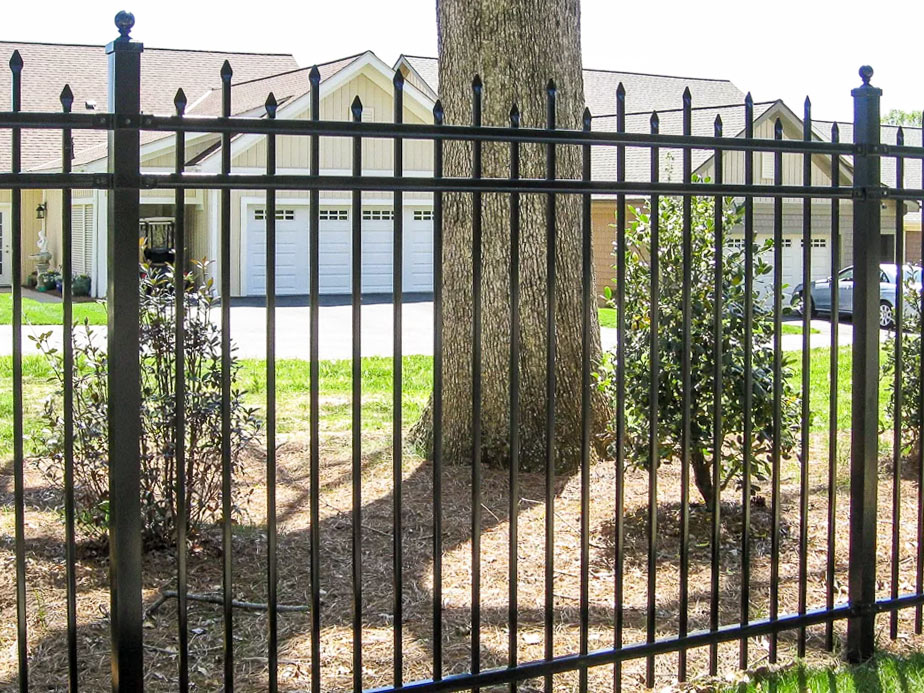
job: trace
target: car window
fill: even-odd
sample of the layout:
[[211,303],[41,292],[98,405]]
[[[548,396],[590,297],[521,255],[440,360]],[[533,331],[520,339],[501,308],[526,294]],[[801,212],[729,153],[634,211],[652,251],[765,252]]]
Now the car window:
[[880,270],[880,283],[891,283],[892,281],[890,277],[884,271]]
[[838,279],[839,282],[853,282],[853,268],[849,268],[844,270],[839,274]]

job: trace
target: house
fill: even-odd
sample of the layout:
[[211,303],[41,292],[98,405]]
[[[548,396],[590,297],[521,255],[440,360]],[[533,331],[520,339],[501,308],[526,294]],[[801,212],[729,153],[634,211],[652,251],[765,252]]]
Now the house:
[[[142,109],[148,113],[173,114],[176,88],[184,88],[190,117],[220,114],[220,66],[227,59],[232,67],[232,111],[234,116],[261,116],[267,94],[273,91],[279,103],[278,118],[307,118],[310,101],[309,69],[298,66],[291,55],[207,52],[146,48],[142,61]],[[625,85],[629,131],[647,131],[651,109],[660,111],[662,132],[680,132],[679,102],[684,88],[692,90],[694,134],[711,134],[715,115],[722,114],[726,135],[741,135],[744,94],[729,81],[594,70],[584,70],[584,89],[596,130],[613,130],[616,86]],[[391,67],[369,51],[318,66],[321,74],[320,101],[322,119],[347,120],[352,99],[358,95],[364,104],[363,120],[392,120],[392,76],[397,69],[405,75],[404,121],[429,124],[439,87],[437,59],[404,55]],[[107,102],[106,57],[102,46],[0,42],[0,56],[18,49],[25,61],[23,97],[25,110],[58,111],[60,90],[69,82],[75,96],[75,111],[105,110]],[[265,212],[263,191],[232,191],[230,278],[233,296],[260,295],[265,292]],[[281,294],[305,294],[308,290],[308,193],[282,192],[277,195],[277,291]],[[350,193],[322,192],[320,199],[320,292],[339,295],[350,291]],[[391,292],[393,199],[390,193],[367,192],[362,195],[362,289],[370,294]],[[74,272],[91,275],[94,295],[104,294],[106,283],[106,191],[74,191]],[[432,194],[404,193],[404,291],[432,292]],[[220,224],[218,191],[187,191],[184,211],[190,256],[218,258]],[[60,264],[60,191],[31,190],[23,194],[24,272],[30,271],[28,255],[45,223],[54,264]],[[597,195],[591,204],[599,290],[611,280],[616,196]],[[23,131],[23,168],[51,172],[60,168],[60,135],[52,131]],[[171,172],[174,165],[174,134],[142,132],[141,165],[144,173]],[[217,134],[186,135],[187,172],[219,172],[221,155]],[[80,131],[75,133],[74,171],[106,170],[106,133]],[[232,138],[232,173],[262,173],[265,166],[265,138],[246,134]],[[774,119],[783,119],[786,137],[801,138],[800,119],[780,101],[755,104],[755,136],[771,138]],[[308,137],[277,137],[277,172],[308,173]],[[801,201],[787,201],[786,276],[801,276]],[[352,163],[350,139],[324,137],[319,151],[321,174],[348,174]],[[813,276],[827,276],[826,251],[829,235],[829,202],[813,206]],[[392,175],[392,141],[369,139],[363,142],[363,176]],[[407,140],[404,145],[405,176],[432,176],[432,142]],[[141,191],[141,216],[153,219],[174,218],[174,195],[166,191]],[[615,180],[615,149],[594,147],[593,178]],[[630,180],[647,180],[649,164],[647,150],[627,148],[627,175]],[[759,236],[772,231],[769,199],[755,204],[755,227]],[[662,151],[662,180],[678,179],[680,172],[679,152]],[[725,181],[742,181],[742,153],[725,153]],[[784,182],[801,181],[801,158],[785,156]],[[710,151],[694,151],[694,170],[707,177],[713,164]],[[830,162],[813,157],[813,182],[829,181]],[[0,110],[9,109],[9,73],[0,70]],[[0,234],[8,227],[9,191],[0,191]],[[7,244],[2,243],[0,284],[10,282]],[[770,157],[758,154],[754,175],[766,180]],[[0,137],[0,167],[9,168],[9,137]],[[887,200],[883,228],[894,228],[894,204]],[[849,203],[842,208],[842,231],[850,235]],[[842,185],[850,185],[850,164],[844,160]],[[47,210],[44,221],[29,212],[41,205]],[[825,138],[824,128],[816,123],[816,137]],[[849,262],[849,242],[845,242],[845,262]]]
[[[61,111],[60,92],[69,83],[75,96],[74,112],[106,111],[108,107],[107,58],[103,46],[67,44],[0,42],[0,54],[6,59],[17,49],[23,58],[23,111]],[[147,112],[166,114],[174,112],[173,98],[181,86],[191,99],[201,99],[220,85],[219,70],[226,59],[234,63],[236,76],[242,81],[298,69],[292,55],[215,52],[146,48],[142,65],[142,108]],[[106,283],[106,204],[104,191],[78,190],[73,193],[73,264],[75,273],[90,275],[94,295],[103,294]],[[28,256],[37,250],[38,234],[45,226],[53,265],[61,264],[61,192],[52,190],[23,190],[23,274],[33,270]],[[22,131],[22,164],[25,171],[60,171],[61,136],[58,131],[26,130]],[[73,170],[105,170],[106,132],[74,131],[73,136],[75,156]],[[10,284],[9,240],[10,190],[0,190],[0,252],[0,286]],[[172,145],[161,135],[145,132],[143,160],[147,170],[163,170]],[[146,190],[142,195],[142,216],[173,216],[173,196]],[[188,193],[185,217],[192,228],[202,227],[207,219],[206,196],[199,192]],[[0,70],[0,110],[10,110],[11,78],[9,70]],[[8,133],[0,138],[0,170],[10,170],[10,138]],[[191,249],[200,256],[209,252],[204,235],[193,233]],[[211,144],[207,138],[191,138],[188,152],[192,157]],[[43,220],[36,211],[41,205],[45,211]]]
[[[615,95],[620,82],[625,87],[627,132],[649,133],[652,111],[658,111],[660,134],[682,135],[682,93],[689,87],[693,103],[691,130],[694,136],[713,136],[716,117],[721,116],[724,136],[744,137],[744,93],[728,80],[721,80],[584,69],[585,100],[593,115],[592,127],[595,131],[616,132]],[[596,285],[598,294],[615,279],[613,250],[615,245],[616,195],[599,194],[594,196],[591,207]],[[783,281],[790,288],[802,282],[802,199],[784,200],[783,227]],[[811,274],[813,279],[826,278],[831,273],[831,201],[820,200],[812,202],[811,237]],[[773,139],[776,118],[781,119],[784,139],[803,139],[803,121],[781,100],[754,103],[754,138]],[[438,89],[438,59],[403,55],[395,65],[434,99]],[[594,147],[592,151],[592,180],[616,180],[617,153],[614,147]],[[915,214],[920,208],[915,203],[906,203],[906,257],[913,262],[921,260],[920,217]],[[650,154],[649,149],[626,147],[626,180],[643,182],[650,180]],[[882,259],[891,262],[895,251],[896,201],[884,200],[882,212]],[[773,199],[754,198],[754,228],[757,244],[773,236]],[[852,204],[848,201],[840,201],[841,267],[852,264]],[[682,152],[661,147],[659,173],[663,182],[680,182],[682,177]],[[744,153],[727,151],[723,155],[723,177],[725,183],[744,183]],[[784,154],[782,173],[783,185],[802,185],[803,156],[799,154]],[[774,177],[774,154],[763,152],[754,155],[754,184],[771,184]],[[701,178],[714,178],[715,154],[707,150],[691,151],[693,173]],[[812,155],[812,185],[831,186],[831,162],[828,156]],[[896,184],[895,159],[882,158],[882,183],[893,188]],[[813,138],[830,142],[832,121],[813,121]],[[921,167],[905,166],[905,187],[915,188],[921,185]],[[840,186],[852,186],[852,164],[849,157],[841,157]],[[905,128],[905,144],[921,146],[921,129]],[[838,123],[841,142],[852,142],[852,123]],[[882,142],[894,145],[897,128],[883,125]],[[730,243],[743,243],[743,228],[729,230]],[[627,196],[627,204],[637,209],[645,205],[645,198]]]

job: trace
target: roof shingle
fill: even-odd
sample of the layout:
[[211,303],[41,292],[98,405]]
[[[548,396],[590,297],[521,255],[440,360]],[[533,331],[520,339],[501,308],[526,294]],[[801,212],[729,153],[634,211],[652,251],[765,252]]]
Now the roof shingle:
[[[142,60],[141,103],[144,113],[172,114],[175,108],[173,102],[177,88],[182,88],[192,104],[220,84],[219,70],[226,59],[231,63],[236,81],[245,81],[293,70],[299,67],[291,54],[265,54],[146,48]],[[87,112],[87,102],[95,102],[95,111],[104,111],[108,109],[107,57],[103,46],[0,41],[0,56],[5,60],[18,49],[24,61],[22,98],[24,111],[60,111],[59,95],[65,84],[69,84],[74,94],[74,112]],[[60,136],[59,132],[30,130],[23,133],[22,163],[26,171],[60,157]],[[84,131],[74,133],[75,151],[79,151],[105,144],[106,134],[102,132]],[[10,110],[11,71],[3,69],[0,73],[0,110]],[[7,137],[0,137],[0,170],[8,170],[10,165],[10,143]]]

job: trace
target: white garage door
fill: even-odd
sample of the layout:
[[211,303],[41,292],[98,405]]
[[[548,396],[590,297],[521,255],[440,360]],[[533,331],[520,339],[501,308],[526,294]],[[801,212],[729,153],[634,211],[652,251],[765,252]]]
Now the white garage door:
[[[802,283],[802,274],[803,270],[802,239],[800,235],[787,235],[783,237],[782,252],[782,277],[784,288],[784,296],[790,295],[795,287]],[[830,241],[828,236],[812,236],[811,276],[813,280],[826,279],[830,274]],[[772,299],[773,274],[771,273],[755,278],[755,289],[760,295],[768,300]],[[729,248],[743,248],[743,239],[737,237],[729,240]],[[756,234],[755,242],[760,248],[771,237],[765,234]],[[761,256],[772,268],[774,261],[774,253],[772,249]]]
[[[308,275],[306,270],[308,254],[308,207],[285,206],[279,205],[276,211],[276,286],[278,294],[306,294],[308,290]],[[266,253],[265,208],[261,206],[249,206],[247,216],[246,291],[248,295],[266,295]]]
[[348,208],[320,208],[319,216],[319,293],[324,294],[344,294],[350,292],[351,262],[351,240]]
[[[327,207],[319,210],[319,289],[321,294],[348,294],[351,289],[351,266],[352,258],[350,208]],[[308,206],[279,205],[277,211],[277,290],[279,294],[307,294],[309,289],[308,262]],[[388,293],[392,292],[393,210],[385,208],[365,208],[362,213],[362,292],[367,293]],[[404,292],[432,292],[432,210],[407,208],[404,214]],[[265,212],[262,206],[249,206],[247,216],[247,235],[246,294],[264,295],[266,287],[265,236]]]
[[[784,284],[787,284],[786,293],[791,293],[796,286],[803,283],[803,239],[798,235],[784,238],[783,261],[783,276]],[[810,272],[812,280],[824,280],[830,275],[831,259],[830,254],[831,250],[830,239],[826,236],[814,235],[811,239],[811,263]]]
[[393,266],[392,261],[394,213],[389,209],[367,209],[362,211],[362,253],[361,284],[363,293],[387,293],[392,291],[392,280]]
[[433,214],[431,209],[415,209],[405,212],[404,290],[410,292],[431,292],[433,288]]

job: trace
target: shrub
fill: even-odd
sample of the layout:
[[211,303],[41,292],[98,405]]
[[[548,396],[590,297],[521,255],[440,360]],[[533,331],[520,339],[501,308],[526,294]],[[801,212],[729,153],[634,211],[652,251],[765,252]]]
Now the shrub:
[[[175,436],[175,305],[172,267],[152,269],[142,264],[140,291],[140,352],[142,381],[141,484],[144,543],[150,549],[174,542],[177,529]],[[187,278],[185,329],[186,511],[190,536],[221,515],[221,369],[220,330],[209,318],[213,302],[210,283],[197,286]],[[86,321],[75,333],[74,412],[74,459],[75,497],[80,527],[91,541],[104,541],[107,535],[109,496],[108,464],[107,393],[108,360],[105,346]],[[40,468],[48,480],[57,485],[62,484],[64,451],[62,398],[64,377],[62,355],[51,345],[49,332],[35,340],[53,368],[56,390],[45,402]],[[258,435],[260,423],[255,410],[244,405],[244,391],[233,386],[240,365],[232,356],[231,436],[232,470],[240,471],[242,450]]]
[[[693,479],[707,505],[711,506],[713,495],[713,396],[716,347],[714,335],[714,281],[715,255],[714,198],[692,198],[691,445],[690,453]],[[625,402],[627,460],[638,467],[649,467],[649,409],[651,318],[649,301],[651,276],[651,207],[633,211],[634,219],[627,228],[625,320],[626,324]],[[681,199],[661,196],[659,208],[660,301],[658,338],[660,359],[659,398],[659,462],[680,461],[682,424],[682,248],[683,228]],[[722,448],[720,476],[721,489],[742,476],[743,436],[745,272],[745,251],[726,242],[723,255],[722,310]],[[753,304],[752,371],[752,479],[768,478],[773,437],[773,316],[769,302],[756,297]],[[780,443],[784,456],[793,450],[799,418],[799,402],[789,381],[791,370],[784,356],[782,371],[782,427]],[[615,372],[617,352],[605,354],[602,383],[615,401]],[[753,248],[755,280],[771,273],[771,267],[762,256],[772,249],[772,241]],[[723,206],[723,227],[727,232],[740,223],[744,211],[729,198]],[[605,292],[613,305],[611,289]]]
[[[902,312],[903,329],[901,375],[901,397],[900,420],[902,453],[914,462],[920,459],[921,433],[922,429],[921,406],[921,347],[922,321],[921,312],[924,307],[920,290],[915,288],[908,277],[904,283],[903,295],[905,306]],[[894,329],[889,331],[888,336],[882,346],[882,375],[887,385],[889,396],[886,412],[889,420],[894,421],[898,396],[894,378],[896,362],[895,344],[896,334]]]

